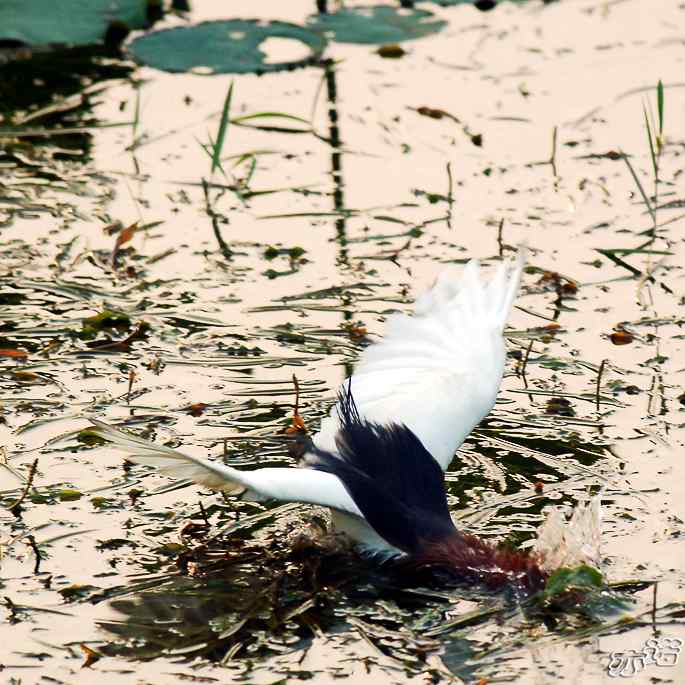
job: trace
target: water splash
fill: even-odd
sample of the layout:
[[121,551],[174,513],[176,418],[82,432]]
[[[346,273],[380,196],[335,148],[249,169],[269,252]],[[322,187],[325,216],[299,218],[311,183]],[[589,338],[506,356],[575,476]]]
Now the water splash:
[[600,540],[602,513],[601,506],[601,492],[584,503],[579,503],[574,509],[571,517],[568,521],[561,508],[556,507],[552,509],[538,531],[538,535],[531,549],[540,556],[542,570],[552,571],[562,567],[574,567],[584,564],[599,568],[601,559],[600,550]]

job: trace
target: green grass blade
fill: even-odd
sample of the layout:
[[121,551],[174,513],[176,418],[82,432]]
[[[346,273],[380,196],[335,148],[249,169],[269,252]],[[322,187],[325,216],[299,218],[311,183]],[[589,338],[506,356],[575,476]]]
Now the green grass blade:
[[196,138],[196,140],[200,146],[208,156],[211,160],[213,156],[213,151],[211,145],[206,143],[201,142],[200,140]]
[[654,223],[656,223],[656,216],[651,203],[633,167],[625,153],[621,152],[622,157],[628,168],[635,182],[642,197],[644,203],[647,208]]
[[665,250],[657,250],[645,249],[654,242],[651,240],[643,244],[643,246],[636,248],[622,248],[604,249],[597,248],[597,250],[608,256],[609,254],[621,256],[621,257],[629,255],[642,254],[667,256],[675,254],[671,251]]
[[658,175],[658,165],[656,153],[654,143],[653,135],[646,106],[643,106],[643,110],[644,114],[645,122],[647,132],[651,158],[655,177],[659,176]]
[[229,116],[230,109],[233,92],[234,82],[232,81],[229,87],[224,103],[216,141],[213,145],[212,163],[211,170],[212,174],[217,169],[222,169],[221,164],[221,152],[223,148],[230,121]]
[[308,120],[298,116],[280,112],[258,112],[260,113],[249,114],[237,117],[231,120],[234,124],[241,123],[255,119],[266,118],[277,118],[295,121],[309,125],[310,123]]
[[[197,143],[199,144],[202,149],[207,155],[212,163],[213,164],[215,157],[216,149],[216,145],[213,140],[210,134],[208,134],[209,143],[204,143],[196,138]],[[220,160],[219,159],[218,167],[222,174],[226,177],[226,174],[224,170]]]
[[613,251],[596,248],[599,253],[605,256],[617,265],[623,267],[636,276],[642,276],[642,271],[628,263],[617,255]]
[[141,100],[140,93],[140,83],[135,88],[134,116],[132,124],[132,144],[135,145],[138,137],[138,132],[140,121]]
[[663,132],[664,118],[664,89],[663,84],[661,80],[659,80],[657,86],[657,107],[658,111],[659,131],[660,138]]
[[255,171],[256,167],[257,160],[255,156],[252,156],[249,170],[247,175],[244,181],[245,187],[249,187],[251,181]]

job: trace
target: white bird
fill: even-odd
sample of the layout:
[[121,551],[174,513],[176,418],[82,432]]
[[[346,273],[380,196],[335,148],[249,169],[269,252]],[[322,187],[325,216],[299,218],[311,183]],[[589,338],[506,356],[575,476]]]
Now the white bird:
[[517,293],[525,260],[525,250],[520,248],[516,259],[501,262],[489,282],[484,281],[478,261],[469,261],[460,276],[451,268],[444,270],[432,287],[416,301],[413,315],[395,314],[388,319],[385,338],[365,349],[352,377],[343,384],[337,402],[310,443],[301,468],[261,468],[245,471],[153,444],[91,418],[101,436],[126,453],[128,461],[148,465],[177,478],[189,478],[209,488],[242,494],[247,499],[307,503],[331,508],[335,530],[345,532],[364,550],[427,560],[426,564],[441,564],[446,553],[462,568],[484,566],[495,568],[497,578],[512,571],[536,576],[540,574],[535,557],[522,553],[505,555],[478,538],[455,531],[447,506],[443,473],[468,434],[493,408],[504,371],[505,360],[504,327]]

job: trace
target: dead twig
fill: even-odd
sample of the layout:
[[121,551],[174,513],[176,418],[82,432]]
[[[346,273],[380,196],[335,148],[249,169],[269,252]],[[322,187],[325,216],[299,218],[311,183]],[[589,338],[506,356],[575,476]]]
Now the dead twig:
[[34,575],[39,573],[40,564],[42,559],[40,553],[39,549],[34,536],[31,534],[27,536],[29,544],[35,555],[35,559],[36,559],[33,571]]
[[556,164],[557,144],[558,131],[558,127],[554,126],[552,134],[552,150],[550,158],[549,163],[552,167],[553,174],[555,177],[558,176]]
[[129,377],[128,388],[127,392],[126,399],[127,404],[130,404],[130,397],[133,385],[136,378],[136,373],[131,369],[129,372]]
[[28,475],[25,487],[18,500],[17,500],[7,508],[15,515],[18,513],[19,508],[27,496],[32,486],[37,469],[39,459],[37,457],[31,465]]
[[607,361],[606,359],[603,359],[599,367],[597,376],[596,385],[596,409],[599,413],[600,407],[600,392],[602,375]]
[[534,341],[535,340],[531,339],[523,359],[522,365],[520,373],[522,379],[525,387],[527,390],[528,386],[526,375],[526,369],[530,353],[532,349]]
[[211,221],[214,234],[222,254],[227,261],[233,260],[233,252],[229,246],[222,237],[219,225],[220,215],[213,209],[209,194],[209,185],[205,179],[202,179],[202,183],[205,200],[205,210]]
[[202,501],[199,501],[199,506],[201,515],[205,524],[209,529],[211,526],[207,513],[202,503]]
[[446,170],[448,179],[448,189],[447,200],[448,206],[447,225],[450,230],[452,229],[452,207],[454,202],[453,189],[453,179],[451,166],[451,162],[447,162],[446,166]]
[[499,252],[499,256],[502,257],[503,255],[503,244],[502,237],[504,222],[503,216],[500,220],[498,228],[497,239],[498,248]]
[[307,431],[306,425],[299,413],[299,403],[300,391],[299,382],[295,374],[293,374],[292,378],[295,389],[295,403],[292,420],[292,424],[286,429],[286,433],[306,433]]

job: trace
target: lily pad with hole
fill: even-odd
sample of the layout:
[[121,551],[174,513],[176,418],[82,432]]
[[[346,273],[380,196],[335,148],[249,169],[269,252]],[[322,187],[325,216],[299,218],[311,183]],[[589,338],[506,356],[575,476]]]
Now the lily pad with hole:
[[[428,0],[436,4],[444,7],[448,6],[463,5],[471,5],[480,10],[485,12],[494,9],[497,5],[501,3],[501,0]],[[529,0],[507,0],[514,4],[521,4]]]
[[[257,20],[228,20],[204,22],[190,27],[183,27],[156,31],[135,39],[127,48],[137,62],[165,71],[173,72],[220,73],[262,73],[294,68],[306,65],[320,58],[328,42],[322,35],[305,27],[280,21],[264,22]],[[294,48],[304,54],[293,59],[279,59],[277,53],[275,61],[262,49],[265,42],[277,38],[280,51]],[[286,47],[285,42],[293,43]]]
[[114,24],[120,24],[130,29],[141,28],[146,25],[147,0],[55,0],[0,0],[0,41],[14,41],[28,45],[88,45],[97,43],[103,40],[108,28]]
[[446,26],[447,22],[437,18],[431,12],[424,10],[398,8],[390,6],[374,6],[368,7],[346,8],[334,13],[315,15],[309,18],[307,24],[311,28],[331,35],[333,39],[339,42],[361,44],[392,44],[424,37],[438,32]]

